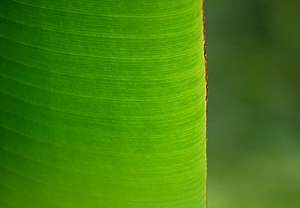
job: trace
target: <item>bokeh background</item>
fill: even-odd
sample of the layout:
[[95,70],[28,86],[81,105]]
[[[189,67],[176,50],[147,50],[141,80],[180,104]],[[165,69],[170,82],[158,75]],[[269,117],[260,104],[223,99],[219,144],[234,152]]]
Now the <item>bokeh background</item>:
[[208,191],[208,208],[300,208],[300,61],[300,0],[206,0],[206,16],[207,52],[209,77],[208,137],[209,170]]

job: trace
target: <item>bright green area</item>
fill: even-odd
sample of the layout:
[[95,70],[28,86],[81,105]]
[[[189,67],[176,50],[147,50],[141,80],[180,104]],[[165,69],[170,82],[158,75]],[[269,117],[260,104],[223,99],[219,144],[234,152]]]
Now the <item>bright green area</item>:
[[281,0],[267,1],[257,0],[241,1],[229,0],[225,1],[219,0],[214,1],[206,0],[207,49],[208,53],[209,87],[208,147],[209,152],[208,181],[208,208],[300,208],[300,113],[299,109],[300,97],[300,63],[299,59],[300,49],[300,1],[294,0],[279,1]]
[[203,47],[202,8],[202,0],[76,0],[1,0],[0,5],[0,186],[0,208],[7,208],[202,208],[206,207],[206,97]]

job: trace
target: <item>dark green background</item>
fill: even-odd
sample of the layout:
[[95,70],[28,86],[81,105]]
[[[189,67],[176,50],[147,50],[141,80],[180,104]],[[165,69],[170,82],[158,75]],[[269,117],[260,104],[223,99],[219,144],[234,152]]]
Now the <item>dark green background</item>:
[[271,1],[259,0],[206,0],[206,20],[209,85],[208,130],[209,167],[208,196],[208,208],[300,208],[300,114],[299,110],[300,98],[300,1],[292,0],[275,0]]

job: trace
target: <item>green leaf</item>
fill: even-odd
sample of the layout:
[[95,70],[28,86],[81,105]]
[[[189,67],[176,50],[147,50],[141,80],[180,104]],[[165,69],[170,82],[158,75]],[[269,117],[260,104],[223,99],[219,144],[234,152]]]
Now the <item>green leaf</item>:
[[0,125],[0,207],[7,208],[186,208],[206,208],[206,90],[202,0],[76,0],[1,0],[0,5],[0,73]]

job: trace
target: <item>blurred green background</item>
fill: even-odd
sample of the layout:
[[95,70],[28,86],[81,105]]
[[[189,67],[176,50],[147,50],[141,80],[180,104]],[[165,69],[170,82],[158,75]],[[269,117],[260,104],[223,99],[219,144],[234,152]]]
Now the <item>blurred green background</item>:
[[206,0],[206,16],[207,52],[209,79],[208,136],[209,171],[208,190],[208,208],[300,208],[300,63],[300,0],[225,0]]

